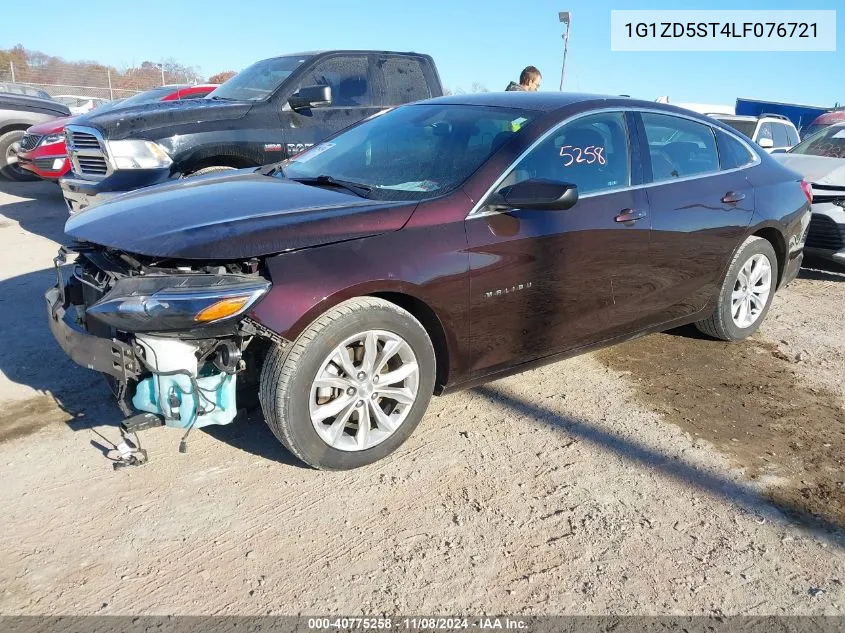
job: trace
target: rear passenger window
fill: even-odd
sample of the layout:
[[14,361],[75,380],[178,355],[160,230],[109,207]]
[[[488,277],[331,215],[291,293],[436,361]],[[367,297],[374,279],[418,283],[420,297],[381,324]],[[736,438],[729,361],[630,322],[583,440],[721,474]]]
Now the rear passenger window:
[[398,105],[431,98],[430,88],[425,76],[421,60],[411,57],[403,57],[401,58],[387,58],[379,61],[379,66],[382,70],[386,87],[385,101],[384,105]]
[[630,186],[630,172],[627,128],[624,115],[620,112],[609,112],[581,117],[564,125],[542,142],[520,161],[503,183],[508,185],[530,179],[543,179],[576,184],[580,194],[594,193]]
[[760,128],[756,136],[753,140],[758,143],[763,139],[766,139],[774,141],[773,125],[769,122],[765,122],[760,125]]
[[645,130],[651,161],[653,182],[667,181],[716,171],[720,168],[714,135],[711,127],[688,119],[667,115],[642,112],[641,115]]
[[715,130],[717,142],[721,170],[735,169],[750,164],[754,159],[752,153],[740,142],[728,134],[725,133],[720,130]]
[[773,140],[774,142],[774,147],[779,148],[789,147],[791,145],[787,134],[788,128],[785,124],[772,123],[774,136]]

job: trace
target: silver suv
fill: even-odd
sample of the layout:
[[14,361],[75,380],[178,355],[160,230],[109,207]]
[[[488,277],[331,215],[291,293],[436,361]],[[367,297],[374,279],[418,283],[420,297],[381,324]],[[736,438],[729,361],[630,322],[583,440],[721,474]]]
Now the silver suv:
[[751,139],[763,149],[770,153],[776,150],[785,151],[796,145],[799,141],[799,134],[794,124],[786,116],[774,114],[765,114],[758,116],[730,115],[722,114],[709,114],[713,118],[732,127]]

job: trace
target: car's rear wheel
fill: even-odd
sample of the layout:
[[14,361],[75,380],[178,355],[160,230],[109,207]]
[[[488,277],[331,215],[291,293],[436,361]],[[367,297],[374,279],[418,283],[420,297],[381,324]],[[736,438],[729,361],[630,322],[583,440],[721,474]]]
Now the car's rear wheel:
[[276,437],[297,457],[315,468],[335,470],[349,469],[372,463],[390,454],[409,437],[425,413],[434,388],[435,356],[431,341],[424,327],[408,312],[389,302],[377,298],[361,297],[340,304],[314,321],[286,351],[276,346],[268,352],[261,376],[260,399],[265,419]]
[[6,178],[13,181],[34,181],[40,179],[36,175],[20,167],[18,159],[18,154],[20,151],[20,141],[25,134],[25,130],[13,130],[0,136],[0,174]]
[[746,338],[759,328],[771,305],[778,279],[778,261],[771,243],[760,237],[752,236],[747,239],[736,252],[721,287],[716,306],[710,317],[695,324],[700,331],[716,338],[728,341],[737,341]]

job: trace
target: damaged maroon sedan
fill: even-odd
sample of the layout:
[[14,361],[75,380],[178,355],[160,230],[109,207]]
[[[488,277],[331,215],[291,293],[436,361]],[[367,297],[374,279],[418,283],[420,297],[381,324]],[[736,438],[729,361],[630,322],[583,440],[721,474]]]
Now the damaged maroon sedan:
[[273,433],[297,457],[316,468],[347,469],[370,463],[391,453],[407,439],[424,415],[431,397],[641,335],[691,323],[715,338],[739,341],[760,327],[776,290],[797,276],[810,215],[809,187],[734,130],[683,109],[624,98],[518,92],[447,97],[405,106],[377,115],[293,158],[273,166],[169,183],[124,195],[72,217],[66,227],[76,260],[65,267],[66,250],[57,258],[58,285],[46,293],[51,329],[62,347],[79,364],[109,376],[131,431],[161,423],[184,430],[233,421],[239,408],[257,400]]

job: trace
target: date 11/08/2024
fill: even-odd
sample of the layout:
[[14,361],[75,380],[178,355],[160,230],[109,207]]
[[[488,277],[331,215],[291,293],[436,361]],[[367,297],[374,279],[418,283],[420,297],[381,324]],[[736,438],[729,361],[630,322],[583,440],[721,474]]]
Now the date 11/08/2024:
[[438,631],[476,629],[481,630],[515,630],[526,631],[529,625],[523,620],[504,617],[465,618],[461,617],[448,618],[444,617],[415,617],[394,619],[388,618],[354,618],[309,618],[307,627],[311,630],[389,630],[393,629],[407,631]]

